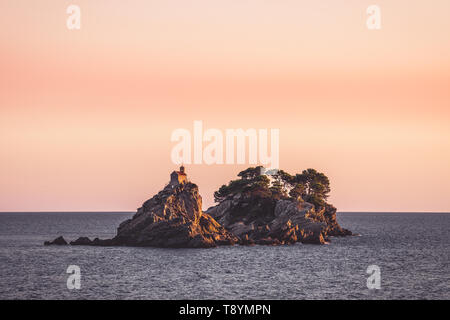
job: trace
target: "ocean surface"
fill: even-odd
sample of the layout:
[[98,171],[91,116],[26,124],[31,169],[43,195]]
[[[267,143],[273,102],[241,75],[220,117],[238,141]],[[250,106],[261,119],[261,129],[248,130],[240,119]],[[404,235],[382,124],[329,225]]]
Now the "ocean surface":
[[[82,236],[106,238],[113,237],[120,222],[132,216],[132,213],[0,213],[0,299],[450,299],[450,214],[436,213],[338,213],[338,221],[342,226],[360,234],[359,236],[331,239],[331,243],[323,246],[298,244],[289,246],[238,246],[207,249],[172,249],[117,247],[44,246],[43,242],[63,235],[68,242]],[[81,273],[81,289],[69,290],[67,286],[67,269],[69,265],[79,265]],[[368,265],[377,265],[380,269],[381,289],[367,289]]]

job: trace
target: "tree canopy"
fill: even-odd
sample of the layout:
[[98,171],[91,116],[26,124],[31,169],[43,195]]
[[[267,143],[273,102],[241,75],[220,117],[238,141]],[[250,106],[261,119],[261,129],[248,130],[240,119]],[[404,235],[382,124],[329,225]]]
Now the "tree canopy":
[[306,201],[311,203],[318,207],[325,206],[330,191],[329,180],[326,175],[310,168],[302,171],[301,174],[292,175],[282,170],[280,170],[269,179],[269,176],[265,175],[262,166],[250,167],[242,171],[238,175],[239,179],[230,181],[228,185],[222,185],[214,194],[214,198],[216,202],[220,202],[226,199],[230,199],[239,193],[245,196],[250,196],[260,198],[271,198],[275,200],[284,199],[290,199],[300,201]]

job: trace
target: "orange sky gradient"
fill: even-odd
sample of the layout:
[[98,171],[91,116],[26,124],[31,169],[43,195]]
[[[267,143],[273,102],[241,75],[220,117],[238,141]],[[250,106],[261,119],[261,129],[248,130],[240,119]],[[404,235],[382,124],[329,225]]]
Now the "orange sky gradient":
[[[178,128],[193,129],[193,120],[201,120],[205,129],[280,129],[280,167],[292,174],[311,167],[325,173],[331,180],[331,202],[341,211],[450,211],[450,4],[449,0],[389,1],[336,0],[332,1],[220,1],[200,0],[194,1],[40,0],[2,0],[0,4],[0,211],[133,211],[169,181],[169,173],[176,168],[170,159],[172,131]],[[203,165],[186,166],[190,179],[199,185],[205,208],[213,204],[213,192],[249,165]],[[366,7],[375,3],[381,7],[382,30],[371,31],[366,28]],[[81,30],[68,30],[66,9],[71,3],[81,7]]]

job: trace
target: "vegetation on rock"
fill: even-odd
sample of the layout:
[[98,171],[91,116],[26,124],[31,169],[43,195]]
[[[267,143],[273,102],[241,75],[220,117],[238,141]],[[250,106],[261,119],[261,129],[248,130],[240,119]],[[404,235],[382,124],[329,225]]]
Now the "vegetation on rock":
[[214,194],[215,201],[219,203],[227,199],[231,199],[239,194],[246,198],[269,199],[275,201],[283,199],[289,199],[308,202],[313,204],[317,210],[326,206],[328,197],[330,190],[330,183],[328,177],[324,174],[312,169],[303,170],[301,174],[292,175],[282,170],[277,171],[275,174],[271,174],[272,182],[268,175],[263,174],[264,169],[261,165],[257,167],[251,167],[239,173],[240,179],[230,181],[228,185],[222,185]]
[[267,173],[262,166],[248,168],[238,174],[239,179],[233,180],[226,185],[222,185],[214,194],[214,200],[219,203],[206,211],[229,231],[240,238],[242,243],[247,244],[253,243],[262,244],[279,244],[299,242],[308,243],[323,243],[327,240],[327,236],[341,236],[350,235],[351,232],[340,227],[336,219],[336,208],[326,201],[330,192],[330,183],[326,175],[313,169],[304,170],[299,174],[292,175],[282,170]]

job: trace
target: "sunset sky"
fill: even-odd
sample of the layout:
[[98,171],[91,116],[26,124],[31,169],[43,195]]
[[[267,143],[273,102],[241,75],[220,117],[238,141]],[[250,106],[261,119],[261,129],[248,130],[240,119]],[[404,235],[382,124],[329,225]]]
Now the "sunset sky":
[[[193,129],[194,120],[202,120],[205,129],[280,129],[280,167],[293,174],[311,167],[323,172],[331,179],[331,201],[340,211],[450,211],[450,0],[380,0],[374,1],[352,0],[312,1],[288,0],[166,1],[70,0],[1,0],[0,5],[0,211],[132,211],[168,183],[170,172],[177,168],[169,156],[175,143],[170,140],[172,131],[178,128]],[[192,165],[186,167],[189,178],[199,186],[205,209],[213,203],[213,192],[249,165]],[[380,5],[382,30],[368,30],[366,8],[372,4]],[[81,30],[68,30],[66,8],[72,3],[81,7]]]

